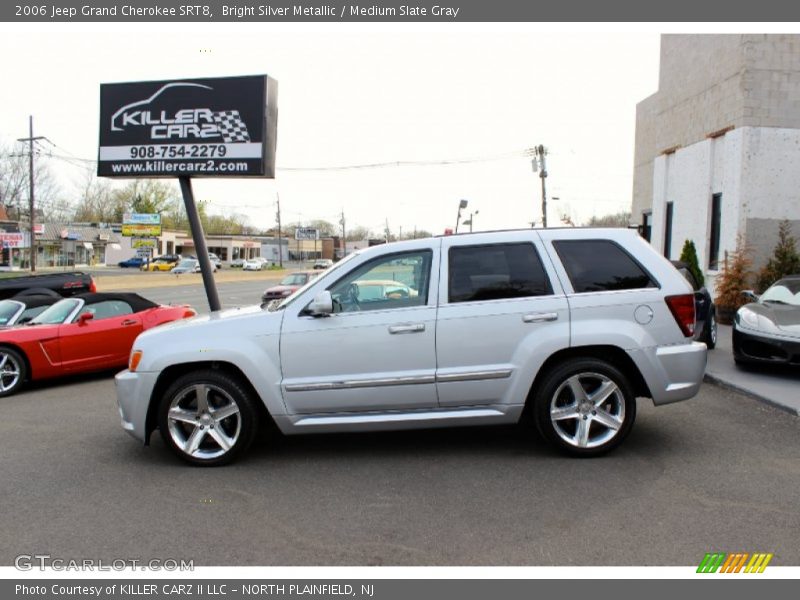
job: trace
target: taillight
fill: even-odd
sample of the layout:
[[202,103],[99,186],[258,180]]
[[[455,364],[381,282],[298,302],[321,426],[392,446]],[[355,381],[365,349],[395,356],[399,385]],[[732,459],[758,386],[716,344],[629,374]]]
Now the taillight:
[[97,289],[95,281],[91,275],[90,278],[89,292],[93,293],[97,292]]
[[680,295],[666,296],[665,301],[682,332],[685,337],[689,337],[693,336],[695,327],[695,301],[694,294],[684,294]]

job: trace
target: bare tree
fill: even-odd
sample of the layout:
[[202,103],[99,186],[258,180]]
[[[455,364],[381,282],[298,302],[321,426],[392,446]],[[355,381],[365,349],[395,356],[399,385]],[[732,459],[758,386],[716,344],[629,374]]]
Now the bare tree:
[[632,214],[628,211],[624,211],[613,214],[605,215],[600,217],[592,216],[586,224],[591,227],[618,227],[627,228],[631,222]]
[[[5,207],[10,217],[18,219],[29,217],[29,193],[30,177],[28,151],[22,144],[0,146],[0,204]],[[35,155],[34,168],[35,202],[35,210],[41,210],[46,217],[49,211],[58,212],[63,209],[64,201],[58,199],[60,192],[49,164],[45,157],[39,157]]]

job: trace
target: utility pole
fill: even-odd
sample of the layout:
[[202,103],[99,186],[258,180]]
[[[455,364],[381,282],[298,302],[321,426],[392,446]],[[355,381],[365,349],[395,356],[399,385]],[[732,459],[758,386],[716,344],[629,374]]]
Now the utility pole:
[[390,228],[389,230],[388,218],[386,218],[385,221],[385,242],[389,244]]
[[30,215],[29,219],[30,223],[30,258],[31,272],[34,273],[36,269],[35,221],[34,208],[34,151],[33,146],[34,142],[41,139],[45,139],[44,136],[33,137],[33,117],[29,116],[29,138],[19,138],[17,141],[29,143],[29,207]]
[[[281,215],[279,193],[276,192],[277,204],[277,211],[276,215],[278,228],[278,244],[279,264],[280,268],[283,268],[282,243]],[[287,246],[288,249],[288,243]]]
[[341,247],[342,251],[341,258],[344,258],[346,255],[346,236],[345,219],[345,215],[343,209],[342,209],[340,222],[342,229]]
[[547,150],[541,143],[536,149],[536,156],[538,157],[540,165],[539,174],[541,181],[542,209],[542,224],[543,228],[547,228],[547,216],[546,209],[547,211],[546,188],[546,179],[548,174],[546,168],[546,158]]

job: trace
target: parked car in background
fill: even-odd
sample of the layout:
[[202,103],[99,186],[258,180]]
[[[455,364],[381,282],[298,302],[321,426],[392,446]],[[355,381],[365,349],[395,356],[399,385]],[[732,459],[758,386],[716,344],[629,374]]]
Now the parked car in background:
[[245,261],[245,259],[243,258],[238,258],[231,261],[231,265],[230,263],[231,268],[242,268]]
[[118,266],[122,268],[141,268],[146,262],[144,258],[138,256],[134,256],[126,260],[118,262]]
[[[200,261],[195,258],[183,258],[176,266],[172,268],[170,272],[177,275],[179,274],[192,273],[201,273]],[[212,272],[216,272],[216,265],[212,262],[211,264],[212,268]]]
[[[649,397],[658,406],[690,398],[698,392],[705,372],[707,347],[694,340],[695,296],[686,280],[637,233],[622,229],[556,228],[480,233],[411,240],[371,247],[351,254],[276,305],[224,311],[174,327],[144,333],[135,341],[129,369],[116,375],[116,388],[123,428],[143,443],[156,428],[169,448],[189,463],[210,466],[232,461],[252,443],[267,414],[283,434],[362,431],[518,423],[528,414],[542,436],[555,447],[574,456],[596,456],[619,446],[634,425],[638,397]],[[361,300],[360,293],[373,282],[405,292]]]
[[313,269],[318,270],[323,270],[328,268],[333,265],[333,261],[330,259],[319,259],[314,262]]
[[189,305],[171,306],[158,305],[136,294],[128,293],[90,293],[60,300],[48,307],[26,325],[0,330],[0,396],[8,396],[18,391],[25,382],[125,366],[134,340],[141,333],[161,324],[197,315]]
[[289,296],[310,281],[319,276],[319,273],[314,271],[298,271],[287,274],[278,285],[266,289],[262,296],[262,302],[270,302],[276,300],[282,300]]
[[208,255],[211,262],[215,267],[215,269],[222,269],[222,262],[218,256],[214,253],[209,252]]
[[23,292],[28,293],[55,293],[63,297],[67,297],[83,293],[96,291],[96,285],[94,279],[89,273],[81,272],[54,272],[44,274],[12,277],[0,279],[0,299],[12,297]]
[[245,261],[243,264],[243,270],[254,270],[259,271],[265,269],[269,267],[269,261],[262,257],[255,257]]
[[50,306],[63,298],[56,294],[22,294],[11,298],[0,301],[0,327],[10,327],[15,325],[27,323]]
[[170,257],[165,257],[161,256],[154,259],[150,262],[142,266],[142,270],[153,272],[154,271],[171,271],[177,264],[179,260],[174,260]]
[[680,261],[671,261],[675,268],[680,272],[693,288],[695,296],[695,302],[696,322],[694,335],[694,339],[706,343],[708,349],[716,348],[718,328],[716,319],[715,308],[711,295],[705,286],[700,285],[690,270],[687,264]]
[[738,309],[735,315],[733,326],[733,351],[734,359],[737,364],[767,364],[790,365],[800,368],[800,274],[779,279],[760,296],[751,291],[744,292],[754,301]]

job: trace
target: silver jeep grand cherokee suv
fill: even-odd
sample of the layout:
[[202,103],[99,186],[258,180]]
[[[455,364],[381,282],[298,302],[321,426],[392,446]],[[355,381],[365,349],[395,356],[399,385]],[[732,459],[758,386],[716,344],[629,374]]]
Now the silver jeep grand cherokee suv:
[[199,466],[225,464],[244,452],[268,419],[286,434],[516,423],[527,413],[542,435],[560,450],[578,456],[596,456],[621,444],[634,423],[637,397],[648,397],[658,406],[690,398],[698,392],[706,364],[706,345],[693,341],[694,297],[688,284],[669,262],[632,231],[616,229],[549,229],[492,232],[421,239],[374,247],[352,254],[275,306],[227,310],[159,327],[140,335],[133,346],[129,368],[115,377],[123,428],[146,445],[153,430],[159,429],[167,445],[180,457]]

